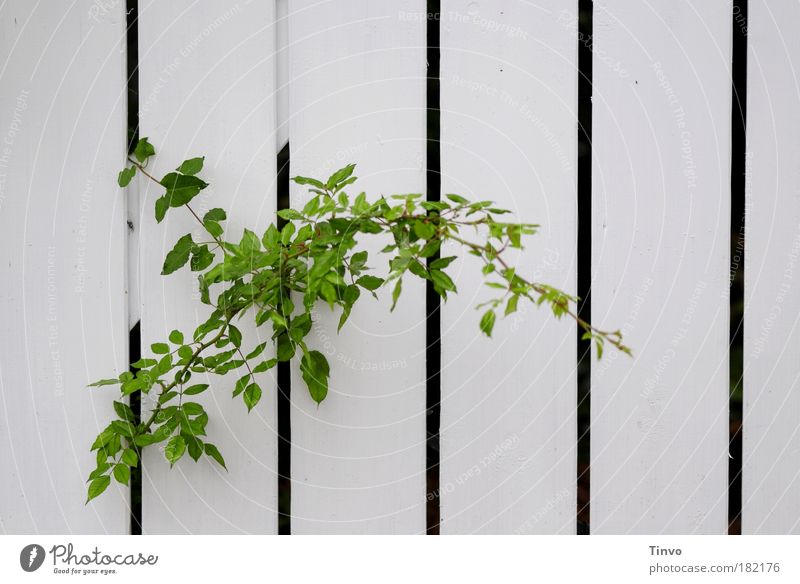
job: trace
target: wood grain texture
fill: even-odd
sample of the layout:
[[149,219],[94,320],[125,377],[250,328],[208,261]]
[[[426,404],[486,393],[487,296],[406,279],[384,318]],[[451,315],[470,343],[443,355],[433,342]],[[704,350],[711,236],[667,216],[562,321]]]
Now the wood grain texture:
[[[458,193],[475,200],[489,199],[513,211],[517,220],[542,224],[541,232],[529,239],[524,252],[512,259],[520,274],[554,285],[574,294],[576,289],[577,33],[577,2],[546,1],[535,4],[514,0],[478,4],[464,0],[444,0],[441,24],[442,193]],[[456,248],[441,253],[461,256],[455,270],[459,294],[442,306],[442,390],[440,499],[443,533],[575,533],[576,486],[576,377],[575,326],[570,321],[556,322],[548,311],[527,306],[496,325],[492,340],[479,333],[477,304],[495,296],[497,291],[486,288],[477,259]]]
[[0,533],[127,533],[129,520],[128,489],[114,484],[103,498],[86,505],[86,479],[96,462],[88,447],[113,415],[111,391],[86,389],[87,383],[127,368],[127,323],[125,289],[125,210],[122,190],[116,187],[116,174],[125,156],[125,109],[124,10],[119,3],[94,13],[92,1],[32,3],[14,0],[0,5],[0,326],[0,518]]
[[800,65],[800,42],[793,27],[800,16],[800,6],[793,2],[769,2],[754,0],[749,3],[748,42],[748,113],[747,136],[745,313],[744,336],[744,402],[742,531],[749,534],[800,534],[800,463],[797,455],[800,444],[797,421],[800,414],[800,395],[798,391],[798,362],[793,350],[800,338],[800,285],[797,280],[798,262],[800,258],[800,199],[797,194],[800,147],[800,128],[792,121],[800,110],[800,84],[797,70]]
[[593,134],[593,259],[592,316],[597,326],[622,329],[635,355],[632,360],[612,351],[592,367],[591,440],[591,533],[725,533],[727,525],[729,268],[731,91],[731,1],[715,0],[701,3],[661,0],[646,3],[606,0],[594,3]]
[[[214,2],[181,0],[173,2],[140,2],[139,40],[141,136],[148,136],[158,150],[154,173],[166,173],[188,157],[206,155],[206,166],[202,174],[211,184],[192,204],[199,213],[219,205],[228,211],[227,238],[238,241],[244,225],[261,233],[275,218],[275,139],[275,2],[248,2],[229,5]],[[227,460],[228,474],[206,456],[196,465],[188,457],[171,470],[157,448],[145,456],[143,519],[145,533],[275,533],[277,529],[276,386],[271,375],[260,376],[265,396],[249,416],[241,399],[231,400],[234,379],[210,376],[211,388],[202,401],[209,413],[208,439],[218,446]],[[148,185],[142,193],[142,240],[146,242],[141,254],[142,337],[145,350],[155,341],[163,341],[174,327],[189,333],[207,316],[198,300],[195,276],[185,269],[165,278],[159,274],[163,258],[181,234],[201,232],[184,209],[171,210],[163,224],[155,225],[152,206],[162,190]],[[242,321],[246,347],[268,339],[270,334]]]
[[[318,408],[311,399],[296,368],[292,378],[292,533],[420,533],[425,531],[425,304],[423,283],[408,279],[396,311],[389,313],[388,290],[378,302],[365,295],[340,334],[335,333],[339,316],[320,305],[316,317],[317,325],[308,338],[308,345],[326,354],[332,369],[330,394]],[[349,162],[359,163],[355,173],[360,177],[350,194],[366,191],[372,201],[382,194],[425,192],[425,2],[421,0],[386,1],[318,2],[303,0],[289,3],[290,79],[290,134],[292,175],[325,177]],[[366,244],[376,275],[386,271],[386,260],[377,252],[388,242],[373,240]],[[293,185],[292,205],[301,205],[306,198],[305,190]]]

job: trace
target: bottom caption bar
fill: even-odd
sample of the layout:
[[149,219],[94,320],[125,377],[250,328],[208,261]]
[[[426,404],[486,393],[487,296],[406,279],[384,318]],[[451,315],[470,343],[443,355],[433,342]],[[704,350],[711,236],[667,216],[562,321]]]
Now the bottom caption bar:
[[613,582],[762,582],[799,582],[800,576],[796,566],[797,539],[791,536],[671,536],[667,537],[635,536],[469,536],[465,537],[345,536],[143,536],[11,536],[0,537],[0,582],[46,581],[50,580],[130,582],[165,581],[169,577],[203,579],[214,577],[234,578],[257,577],[259,581],[377,583],[442,582],[548,582],[614,578]]

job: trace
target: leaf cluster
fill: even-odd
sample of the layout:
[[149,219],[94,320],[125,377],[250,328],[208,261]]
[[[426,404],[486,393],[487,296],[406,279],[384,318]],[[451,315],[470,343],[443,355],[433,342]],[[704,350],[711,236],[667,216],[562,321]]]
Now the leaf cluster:
[[[324,180],[298,176],[293,181],[308,188],[311,197],[302,208],[279,210],[282,226],[273,223],[261,233],[246,228],[234,239],[226,229],[227,213],[216,207],[200,217],[190,204],[208,184],[199,177],[205,159],[193,157],[159,179],[146,169],[156,150],[145,137],[137,145],[129,165],[119,173],[118,183],[126,187],[138,172],[165,190],[155,202],[155,218],[160,223],[170,210],[183,207],[197,220],[205,235],[196,242],[191,233],[180,237],[165,257],[162,268],[164,276],[185,268],[196,274],[201,302],[208,306],[209,317],[189,334],[174,329],[166,341],[151,344],[151,356],[134,363],[116,378],[97,381],[93,386],[118,385],[122,399],[135,393],[152,396],[154,405],[146,420],[136,420],[124,401],[113,402],[117,417],[100,433],[91,448],[97,451],[97,467],[89,477],[88,500],[104,492],[113,478],[126,485],[144,447],[162,443],[164,456],[172,466],[188,453],[195,462],[205,455],[226,467],[221,452],[206,439],[207,412],[193,397],[208,390],[207,375],[229,378],[232,398],[240,398],[250,412],[264,395],[258,376],[282,362],[298,359],[302,378],[312,399],[319,404],[328,396],[331,367],[325,355],[308,344],[308,336],[314,325],[314,309],[320,302],[339,312],[339,330],[346,324],[357,302],[365,295],[374,296],[388,288],[393,311],[402,294],[404,277],[422,278],[445,300],[458,289],[449,271],[459,256],[439,257],[445,243],[452,243],[480,259],[486,286],[497,294],[480,306],[479,330],[491,337],[498,317],[513,314],[524,301],[548,307],[556,318],[573,317],[597,346],[599,355],[606,341],[626,352],[620,333],[597,330],[574,313],[575,297],[550,286],[526,280],[504,259],[505,250],[522,249],[523,238],[536,232],[538,225],[502,220],[510,212],[489,201],[472,201],[452,193],[440,201],[428,201],[420,194],[399,194],[370,201],[363,191],[352,197],[347,191],[356,181],[354,165],[347,165]],[[371,270],[375,262],[362,243],[374,235],[388,242],[380,253],[388,268],[380,277]],[[237,324],[244,317],[268,331],[268,340],[248,347]]]

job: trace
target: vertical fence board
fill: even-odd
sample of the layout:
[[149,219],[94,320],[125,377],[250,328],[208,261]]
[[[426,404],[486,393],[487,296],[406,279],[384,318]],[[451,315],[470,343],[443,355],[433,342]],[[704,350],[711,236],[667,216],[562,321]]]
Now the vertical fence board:
[[731,1],[717,0],[701,3],[667,0],[645,3],[608,0],[594,3],[593,132],[593,267],[592,314],[596,325],[622,329],[636,356],[632,360],[612,350],[592,367],[591,482],[591,531],[595,533],[722,533],[726,532],[728,443],[728,376],[731,53]]
[[[529,239],[524,253],[512,259],[519,273],[575,293],[576,277],[577,43],[577,2],[546,1],[533,4],[516,0],[477,4],[464,0],[444,0],[441,22],[442,193],[458,193],[475,200],[491,199],[514,212],[516,220],[540,223],[543,229]],[[443,533],[574,533],[576,489],[576,381],[575,326],[570,321],[556,322],[547,311],[528,306],[497,324],[492,340],[479,333],[477,304],[495,296],[497,291],[485,287],[478,260],[460,250],[442,250],[442,256],[459,254],[456,283],[460,293],[442,306],[442,389],[440,498]]]
[[86,507],[85,479],[96,461],[89,444],[113,415],[110,391],[86,389],[86,384],[127,366],[124,200],[115,175],[125,156],[125,98],[124,7],[117,3],[101,11],[89,0],[70,3],[10,1],[0,7],[0,284],[0,455],[4,467],[0,484],[0,533],[126,533],[128,528],[128,490],[116,484],[102,497]]
[[[220,205],[228,211],[228,238],[237,242],[244,225],[261,233],[275,218],[275,53],[274,1],[230,4],[183,0],[168,3],[141,1],[139,31],[141,136],[149,136],[159,152],[154,171],[160,176],[191,156],[207,156],[203,176],[212,184],[192,204],[199,213]],[[210,376],[211,390],[200,396],[209,413],[208,440],[218,445],[226,459],[229,474],[205,456],[196,465],[188,456],[171,470],[158,449],[146,456],[143,484],[143,521],[145,533],[203,532],[208,533],[273,533],[277,530],[276,389],[274,379],[264,374],[261,381],[265,396],[249,416],[241,398],[231,400],[232,375],[222,378]],[[142,184],[142,240],[147,242],[141,253],[142,336],[145,352],[153,341],[164,341],[172,328],[179,328],[189,335],[208,314],[199,303],[195,277],[186,268],[167,277],[159,275],[164,256],[181,234],[201,232],[184,209],[172,209],[160,226],[153,220],[153,204],[161,189]],[[269,338],[269,333],[241,320],[247,348]]]
[[[420,533],[425,530],[425,304],[423,283],[408,279],[396,310],[390,314],[386,290],[378,302],[365,295],[340,334],[335,333],[338,316],[320,305],[308,345],[325,353],[332,365],[331,386],[327,399],[318,408],[310,397],[296,368],[292,377],[292,532]],[[349,162],[359,163],[355,173],[360,177],[350,194],[366,191],[372,201],[381,194],[425,192],[425,1],[419,0],[396,2],[371,2],[360,0],[346,3],[302,1],[289,3],[290,91],[290,134],[292,175],[325,177]],[[386,260],[378,252],[387,242],[373,239],[367,244],[376,275],[386,271]],[[292,204],[302,204],[308,193],[293,184]]]
[[797,359],[794,351],[799,337],[800,294],[796,274],[800,244],[800,200],[797,195],[800,146],[800,129],[794,121],[800,108],[800,84],[796,73],[800,62],[800,42],[795,29],[800,13],[798,3],[750,1],[748,17],[748,93],[746,222],[746,268],[745,272],[743,490],[742,528],[744,533],[800,534],[800,466],[797,455],[800,445],[797,422],[800,409]]

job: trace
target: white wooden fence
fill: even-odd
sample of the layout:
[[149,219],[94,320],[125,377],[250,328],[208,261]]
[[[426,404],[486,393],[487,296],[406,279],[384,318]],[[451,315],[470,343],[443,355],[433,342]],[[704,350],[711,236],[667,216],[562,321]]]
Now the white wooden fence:
[[[632,360],[611,352],[592,364],[592,533],[725,533],[728,519],[728,364],[731,135],[731,0],[598,0],[594,2],[592,273],[592,315],[597,324],[622,329],[636,354]],[[127,368],[128,325],[141,319],[143,347],[174,328],[192,329],[200,320],[191,275],[159,276],[160,261],[175,239],[192,226],[176,213],[158,227],[151,216],[155,192],[143,186],[115,187],[126,149],[126,4],[117,0],[6,0],[0,8],[0,531],[127,533],[130,519],[128,489],[117,486],[85,507],[84,479],[94,463],[87,446],[112,413],[112,391],[84,389],[87,382]],[[277,149],[290,140],[292,174],[320,176],[354,161],[366,192],[424,192],[426,165],[426,2],[422,0],[139,1],[139,129],[158,146],[157,172],[193,155],[205,155],[211,184],[200,206],[228,208],[233,229],[275,221]],[[441,1],[441,191],[496,200],[544,226],[521,260],[528,273],[574,292],[577,267],[577,0]],[[576,330],[531,308],[497,326],[494,340],[479,338],[474,305],[484,292],[467,257],[457,274],[460,294],[442,307],[440,501],[443,533],[575,533],[576,502]],[[800,254],[800,81],[799,3],[791,0],[749,0],[743,504],[744,533],[800,533],[800,364],[794,354],[799,339],[800,290],[795,274]],[[292,532],[297,533],[424,533],[426,525],[425,289],[409,280],[399,309],[390,315],[386,302],[364,302],[340,336],[324,312],[311,339],[333,361],[332,392],[319,409],[303,390],[292,393]],[[266,396],[250,416],[222,380],[205,402],[211,417],[208,431],[226,455],[229,474],[208,463],[168,465],[157,452],[144,457],[143,524],[145,533],[275,533],[278,527],[276,382],[265,378]],[[305,194],[296,188],[291,201],[300,204]]]

